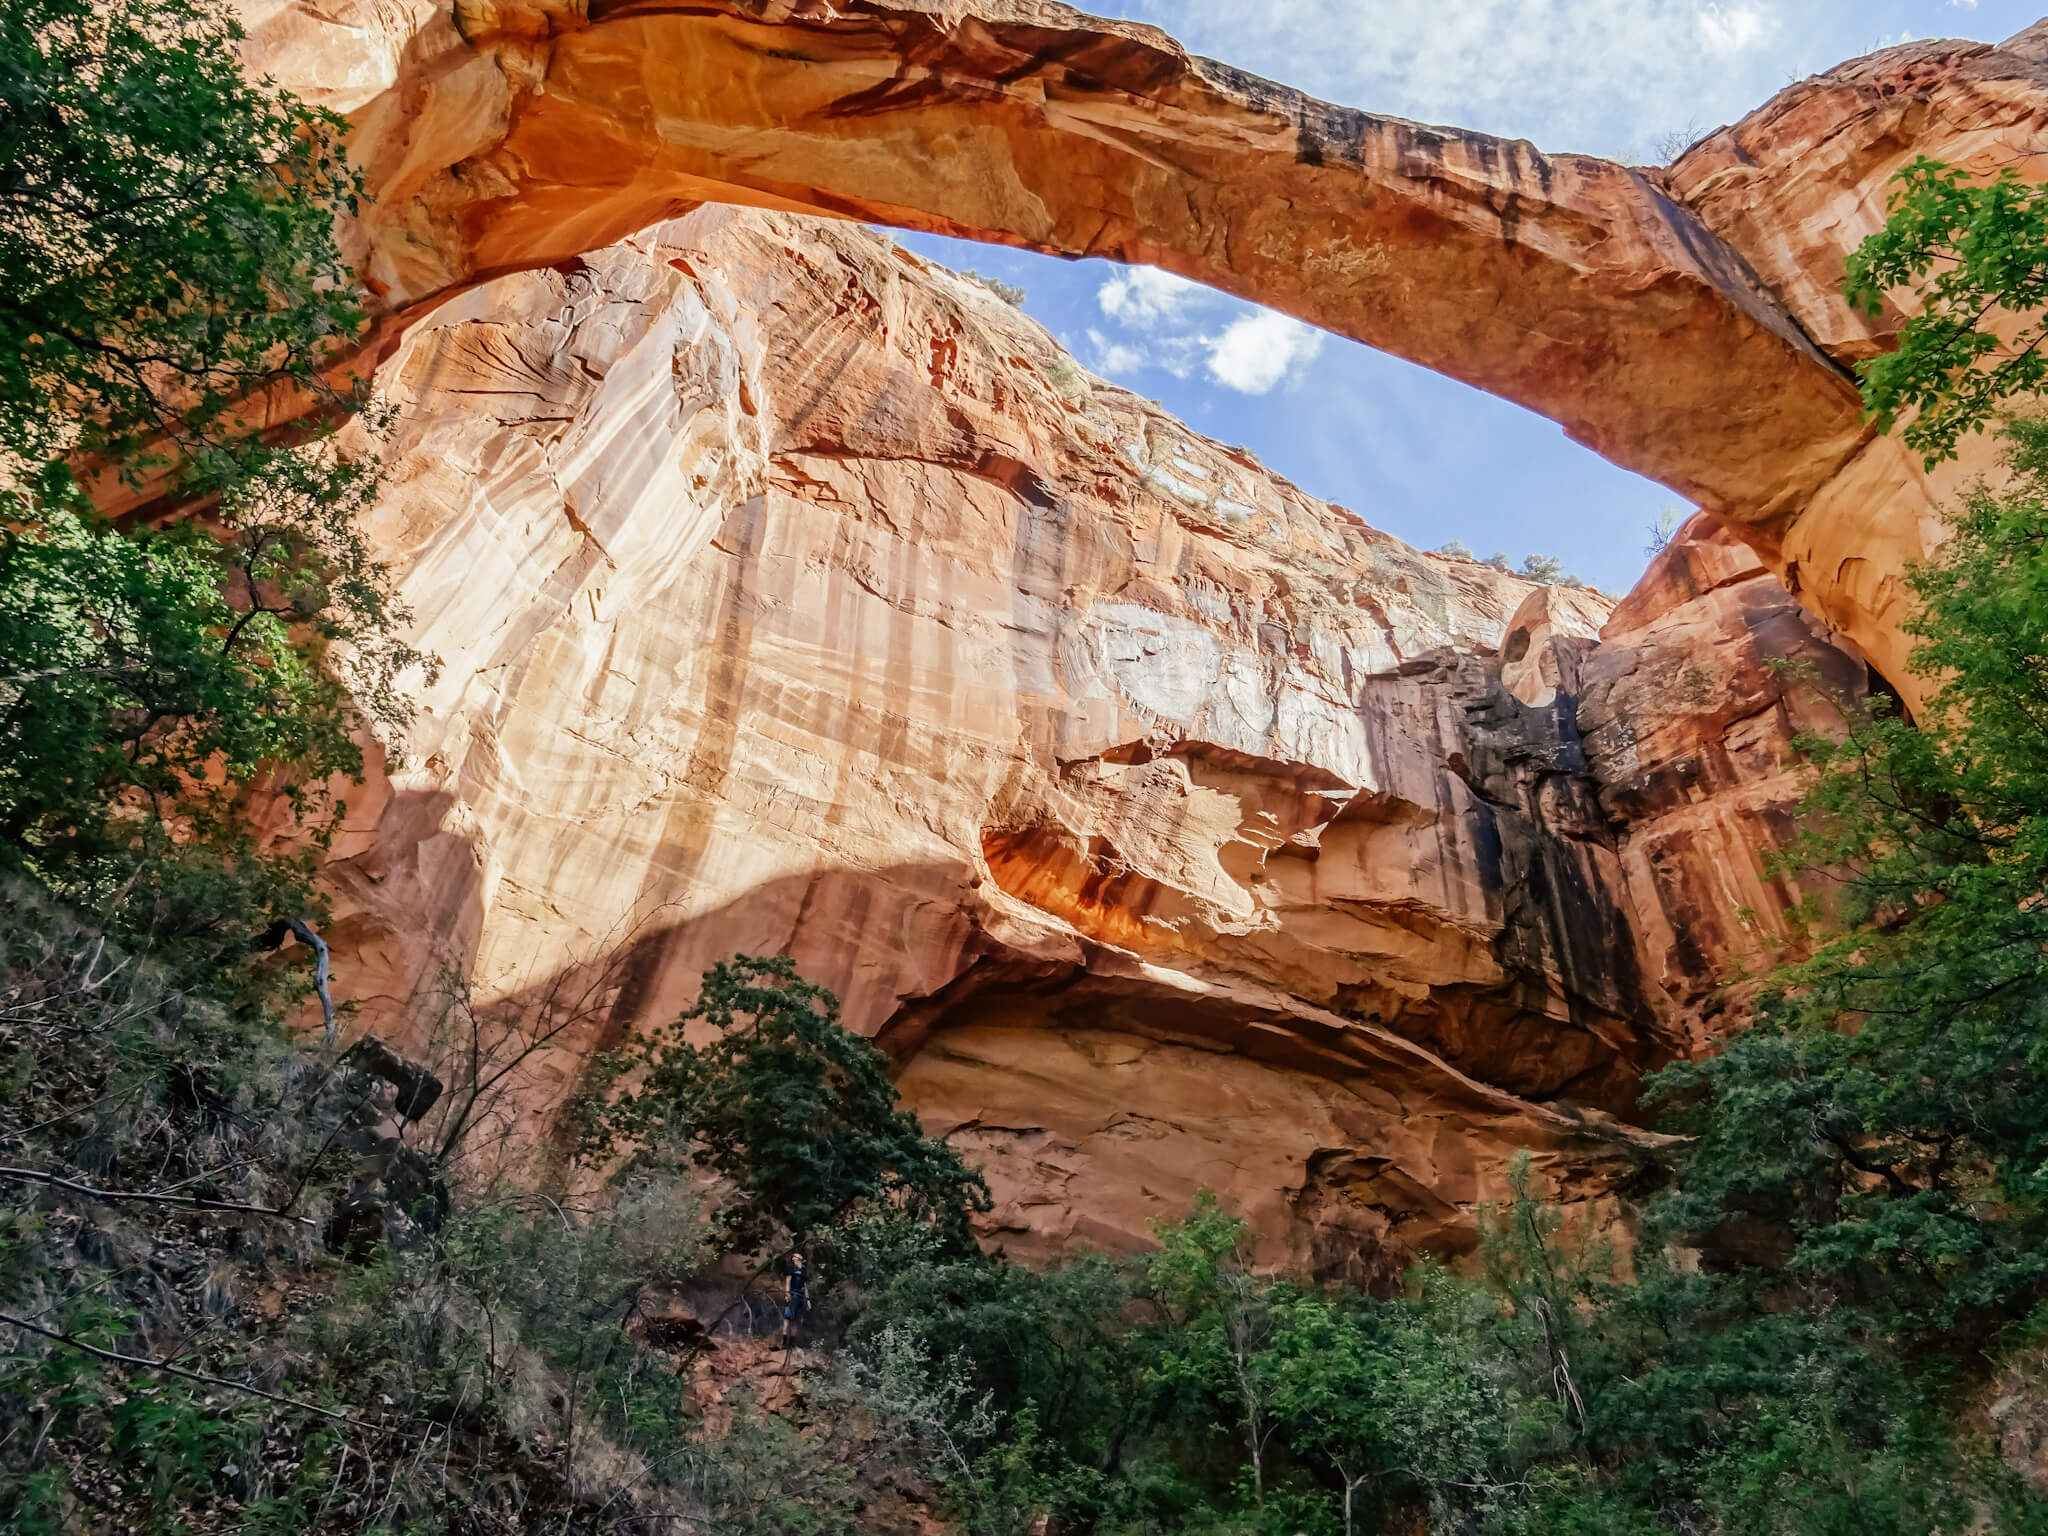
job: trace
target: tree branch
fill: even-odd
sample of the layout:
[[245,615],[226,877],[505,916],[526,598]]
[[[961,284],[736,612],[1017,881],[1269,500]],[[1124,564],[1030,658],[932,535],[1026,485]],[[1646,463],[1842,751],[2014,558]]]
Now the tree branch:
[[311,1403],[224,1378],[182,1367],[165,1360],[129,1355],[91,1345],[74,1337],[1,1312],[0,1323],[45,1338],[99,1359],[127,1366],[162,1371],[200,1384],[228,1389],[371,1431],[384,1431],[386,1427]]
[[130,1192],[100,1189],[77,1183],[52,1174],[20,1168],[0,1167],[0,1177],[47,1184],[88,1198],[109,1202],[126,1201],[171,1205],[193,1209],[244,1213],[291,1221],[310,1226],[315,1224],[311,1218],[290,1215],[287,1211],[234,1202],[216,1201],[203,1197],[151,1191]]

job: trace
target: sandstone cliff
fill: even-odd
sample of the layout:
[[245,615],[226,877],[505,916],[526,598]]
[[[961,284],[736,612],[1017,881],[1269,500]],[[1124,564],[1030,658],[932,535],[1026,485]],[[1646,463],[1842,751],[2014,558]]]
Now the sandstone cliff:
[[334,872],[343,991],[414,1029],[451,963],[486,997],[545,992],[559,972],[609,967],[623,989],[600,1027],[562,1041],[562,1082],[596,1035],[677,1011],[707,961],[734,950],[789,951],[899,1057],[912,1101],[992,1164],[1012,1246],[1141,1239],[1144,1221],[1210,1183],[1255,1212],[1278,1241],[1333,1180],[1388,1220],[1454,1226],[1524,1143],[1586,1170],[1626,1163],[1621,1141],[1529,1100],[1566,1094],[1623,1108],[1649,1056],[1612,856],[1556,708],[1528,710],[1495,684],[1488,658],[1529,587],[1486,566],[1416,554],[1085,374],[1015,309],[854,227],[710,209],[573,264],[485,284],[414,329],[384,375],[406,418],[374,536],[401,563],[421,642],[444,657],[402,771],[356,808]]
[[1691,1043],[1731,951],[1712,826],[1753,853],[1784,806],[1788,732],[1804,722],[1763,661],[1815,656],[1843,691],[1861,677],[1736,543],[1696,524],[1611,622],[1606,600],[1409,549],[1086,373],[1011,305],[853,225],[710,207],[583,258],[481,284],[412,328],[381,376],[403,419],[372,537],[399,566],[421,644],[441,656],[407,759],[357,797],[333,867],[337,987],[385,1030],[428,1029],[451,973],[485,1001],[593,995],[599,1006],[558,1041],[535,1097],[562,1092],[599,1041],[679,1011],[708,961],[735,951],[792,953],[898,1061],[905,1095],[988,1169],[999,1199],[990,1235],[1025,1256],[1081,1241],[1127,1247],[1206,1184],[1254,1217],[1271,1250],[1365,1282],[1393,1276],[1417,1247],[1458,1249],[1513,1153],[1528,1146],[1574,1197],[1596,1199],[1645,1170],[1656,1140],[1625,1128],[1643,1069]]
[[710,0],[681,7],[652,0],[248,1],[253,66],[349,116],[374,199],[349,238],[387,313],[385,347],[440,296],[510,269],[566,260],[705,199],[807,209],[1057,251],[1155,263],[1411,358],[1546,413],[1607,457],[1660,479],[1724,518],[1826,623],[1846,634],[1910,697],[1897,630],[1900,568],[1938,531],[1933,509],[1961,480],[1990,467],[1979,442],[1963,464],[1933,478],[1862,424],[1846,364],[1884,344],[1893,319],[1870,325],[1834,297],[1844,254],[1881,221],[1887,178],[1916,155],[2048,176],[2048,23],[2005,44],[1919,43],[1885,51],[1798,85],[1661,172],[1340,108],[1186,53],[1156,29],[1090,18],[1047,0]]
[[[2041,175],[2048,35],[1896,48],[1800,84],[1657,172],[1338,109],[1184,53],[1159,33],[1028,0],[401,5],[250,0],[255,62],[346,113],[377,198],[350,236],[385,316],[369,355],[406,419],[375,532],[445,669],[428,688],[409,760],[359,796],[334,868],[341,986],[379,1024],[420,1029],[447,974],[487,999],[591,998],[534,1092],[559,1092],[599,1041],[678,1010],[708,960],[738,950],[791,952],[898,1061],[905,1094],[988,1167],[999,1198],[991,1236],[1030,1256],[1081,1240],[1124,1246],[1206,1184],[1255,1217],[1270,1251],[1369,1283],[1421,1246],[1456,1250],[1513,1151],[1530,1146],[1573,1198],[1599,1199],[1646,1171],[1656,1140],[1625,1127],[1644,1068],[1705,1046],[1787,942],[1798,890],[1768,867],[1798,793],[1794,735],[1838,728],[1876,671],[1902,687],[1898,571],[1939,533],[1935,507],[1984,456],[1930,477],[1860,422],[1846,368],[1891,334],[1834,298],[1843,255],[1881,220],[1886,178],[1917,154]],[[1706,505],[1620,606],[1406,549],[1084,372],[1014,309],[858,228],[804,210],[1163,265],[1406,355],[1546,412],[1587,443]]]
[[1863,703],[1870,679],[1862,661],[1836,645],[1725,525],[1702,513],[1683,526],[1612,615],[1579,665],[1577,721],[1602,810],[1617,835],[1625,896],[1643,970],[1665,1026],[1683,1054],[1699,1054],[1721,1028],[1737,1024],[1752,981],[1788,957],[1801,932],[1787,913],[1804,900],[1827,897],[1770,868],[1770,855],[1790,840],[1804,778],[1794,743],[1801,734],[1841,735]]

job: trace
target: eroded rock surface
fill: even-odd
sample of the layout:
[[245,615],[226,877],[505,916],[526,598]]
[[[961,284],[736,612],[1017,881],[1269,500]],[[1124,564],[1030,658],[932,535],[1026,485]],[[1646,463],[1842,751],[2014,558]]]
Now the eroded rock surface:
[[[902,1062],[902,1086],[927,1119],[988,1160],[1000,1202],[992,1235],[1024,1254],[1086,1240],[1129,1246],[1206,1184],[1255,1214],[1274,1251],[1363,1279],[1394,1274],[1418,1242],[1455,1248],[1523,1146],[1587,1199],[1637,1171],[1652,1141],[1612,1122],[1666,1046],[1639,977],[1619,861],[1578,742],[1570,688],[1531,706],[1502,686],[1497,648],[1534,589],[1485,564],[1419,554],[1085,373],[1012,306],[853,225],[709,208],[579,260],[482,284],[415,326],[382,375],[404,418],[373,532],[443,669],[420,698],[408,762],[359,797],[333,867],[337,989],[394,1038],[429,1029],[449,970],[485,1000],[592,998],[533,1091],[559,1093],[598,1041],[680,1011],[709,961],[734,952],[788,952]],[[1583,627],[1605,602],[1559,593],[1539,604]]]
[[[1892,176],[1923,155],[1988,178],[2009,170],[2033,182],[2048,179],[2048,19],[1996,47],[1956,40],[1915,42],[1880,52],[1793,85],[1736,124],[1695,143],[1659,180],[1711,230],[1740,253],[1801,330],[1838,364],[1851,364],[1893,346],[1907,294],[1875,319],[1851,310],[1839,291],[1845,257],[1884,221]],[[1958,459],[1930,473],[1896,436],[1871,433],[1780,522],[1758,522],[1739,508],[1711,503],[1829,629],[1846,635],[1900,694],[1913,701],[1924,683],[1904,668],[1909,644],[1899,627],[1910,598],[1901,575],[1944,537],[1939,513],[1969,481],[2000,472],[2000,444],[1982,434],[1963,441]]]
[[838,4],[835,0],[721,0],[693,4],[459,0],[457,4],[251,0],[252,65],[348,115],[374,198],[354,232],[360,264],[393,314],[505,269],[564,260],[705,198],[832,213],[1055,252],[1157,264],[1385,348],[1552,414],[1599,451],[1627,456],[1691,495],[1775,516],[1797,498],[1792,463],[1849,453],[1862,434],[1848,382],[1793,324],[1735,254],[1633,170],[1589,156],[1540,154],[1532,145],[1340,108],[1186,52],[1162,32],[1034,0]]
[[1771,855],[1789,843],[1806,777],[1795,743],[1801,734],[1841,735],[1865,704],[1869,669],[1807,614],[1724,524],[1702,513],[1680,528],[1579,661],[1577,720],[1602,809],[1615,829],[1642,970],[1668,1031],[1685,1054],[1698,1054],[1724,1028],[1738,1024],[1753,981],[1789,957],[1803,930],[1787,914],[1803,900],[1828,895],[1771,868]]
[[440,295],[510,269],[563,261],[707,198],[826,212],[1059,252],[1158,264],[1400,354],[1546,413],[1606,457],[1660,479],[1728,520],[1809,606],[1911,696],[1897,628],[1900,571],[1939,531],[1933,509],[1958,482],[1993,465],[1981,440],[1960,465],[1933,478],[1862,423],[1846,365],[1884,342],[1895,319],[1866,324],[1835,297],[1844,255],[1882,219],[1886,179],[1915,156],[2048,176],[2048,41],[2038,25],[2005,46],[1921,42],[1874,55],[1792,88],[1662,173],[1337,107],[1186,53],[1156,29],[1091,18],[1045,0],[703,0],[684,6],[656,0],[247,0],[253,67],[348,115],[374,198],[350,239],[387,312],[386,347]]
[[[337,975],[377,1028],[424,1029],[443,975],[571,1018],[537,1093],[563,1089],[597,1042],[680,1009],[708,961],[733,951],[789,952],[891,1051],[920,1111],[988,1163],[999,1198],[991,1236],[1033,1256],[1083,1240],[1123,1247],[1206,1184],[1254,1216],[1271,1253],[1374,1284],[1420,1247],[1457,1250],[1513,1150],[1530,1146],[1575,1199],[1601,1200],[1641,1170],[1652,1140],[1621,1126],[1645,1066],[1703,1046],[1783,940],[1798,891],[1766,867],[1799,792],[1795,734],[1840,728],[1875,668],[1902,686],[1898,572],[1939,534],[1936,505],[1988,452],[1930,477],[1861,423],[1846,366],[1887,343],[1899,317],[1859,318],[1834,298],[1843,256],[1882,219],[1885,180],[1915,155],[2042,174],[2048,43],[1910,44],[1802,83],[1657,172],[1344,110],[1185,54],[1159,33],[1029,0],[535,4],[250,0],[255,63],[347,115],[377,198],[349,239],[381,293],[380,381],[408,413],[376,532],[446,669],[422,699],[410,760],[357,805],[337,864]],[[1592,447],[1707,504],[1621,607],[1406,549],[1085,373],[1011,308],[860,230],[787,212],[800,209],[1166,266],[1423,362],[1550,414]]]

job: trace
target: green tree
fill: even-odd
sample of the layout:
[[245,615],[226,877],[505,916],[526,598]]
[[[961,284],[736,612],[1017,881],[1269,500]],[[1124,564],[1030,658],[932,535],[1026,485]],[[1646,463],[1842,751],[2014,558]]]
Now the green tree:
[[[24,0],[0,17],[0,859],[99,912],[111,930],[189,950],[198,964],[246,941],[250,925],[309,904],[308,857],[340,811],[327,784],[361,773],[357,731],[366,720],[394,736],[408,717],[397,679],[424,659],[396,638],[405,617],[359,529],[379,474],[374,455],[268,441],[249,434],[236,409],[253,390],[289,385],[344,411],[361,402],[325,389],[320,370],[363,323],[358,294],[332,232],[357,188],[339,153],[338,119],[242,77],[238,26],[224,0]],[[140,483],[151,474],[162,499],[117,527],[94,512],[73,470],[82,462]],[[236,813],[245,791],[261,783],[297,812],[303,834],[295,853],[266,852]]]
[[146,444],[196,457],[237,446],[233,407],[254,388],[280,380],[311,383],[332,342],[354,335],[363,319],[352,275],[332,237],[332,218],[358,190],[339,152],[340,120],[242,76],[239,25],[221,0],[13,0],[0,17],[0,320],[0,465],[8,482],[81,451],[131,465]]
[[[838,1001],[830,991],[801,979],[791,959],[742,956],[720,962],[705,973],[698,1000],[674,1025],[644,1035],[631,1053],[599,1062],[590,1093],[576,1109],[582,1155],[599,1159],[624,1150],[640,1160],[680,1158],[722,1180],[727,1191],[716,1220],[729,1252],[780,1254],[799,1244],[846,1263],[861,1218],[882,1211],[936,1233],[945,1252],[960,1253],[972,1249],[971,1214],[990,1204],[986,1184],[942,1141],[925,1136],[915,1117],[901,1109],[881,1051],[840,1026]],[[613,1098],[603,1094],[622,1077],[631,1085]],[[709,1032],[707,1044],[691,1043],[690,1032]]]
[[1808,742],[1820,770],[1793,862],[1837,873],[1840,930],[1781,977],[1756,1026],[1707,1061],[1667,1072],[1660,1087],[1699,1139],[1675,1213],[1695,1232],[1737,1219],[1774,1224],[1789,1235],[1788,1262],[1924,1328],[1948,1329],[1970,1315],[1985,1324],[2048,1293],[2048,903],[2048,423],[2017,421],[2010,426],[2012,489],[1970,491],[1952,519],[1949,541],[1907,577],[1919,603],[1905,627],[1919,639],[1909,664],[1933,686],[1919,722],[1880,713],[1840,742]]
[[1149,1371],[1157,1387],[1194,1411],[1216,1415],[1219,1429],[1225,1414],[1244,1455],[1254,1505],[1265,1502],[1271,1449],[1282,1423],[1272,1402],[1276,1388],[1270,1345],[1275,1324],[1265,1281],[1251,1270],[1249,1224],[1226,1211],[1211,1191],[1203,1190],[1186,1221],[1153,1227],[1161,1246],[1144,1266],[1143,1292],[1167,1322]]
[[1581,1357],[1594,1359],[1593,1452],[1683,1483],[1726,1531],[1959,1531],[1996,1506],[2001,1529],[2034,1529],[2043,1506],[1954,1426],[1953,1377],[2048,1297],[2048,1061],[2042,999],[2048,995],[2048,736],[2048,424],[2009,423],[2010,488],[1972,488],[1953,513],[1949,540],[1913,571],[1912,667],[1932,688],[1917,722],[1880,709],[1843,739],[1805,742],[1819,769],[1789,863],[1833,891],[1807,959],[1784,969],[1760,1001],[1755,1022],[1706,1060],[1667,1069],[1653,1084],[1671,1127],[1694,1137],[1675,1189],[1655,1210],[1652,1231],[1704,1251],[1716,1272],[1687,1275],[1653,1265],[1643,1281],[1608,1292]]
[[1536,1194],[1531,1157],[1525,1151],[1513,1158],[1508,1171],[1510,1198],[1506,1206],[1481,1213],[1481,1256],[1489,1282],[1512,1305],[1514,1318],[1539,1355],[1545,1387],[1569,1425],[1583,1436],[1587,1423],[1590,1384],[1577,1355],[1584,1313],[1597,1295],[1601,1279],[1610,1271],[1612,1260],[1606,1245],[1578,1232],[1565,1242],[1563,1212]]
[[[304,529],[329,525],[337,541],[357,538],[349,523],[374,489],[374,475],[361,470],[338,501],[332,479],[302,498],[281,494],[297,477],[281,464],[261,487],[266,506],[243,506],[240,530],[230,543],[192,524],[128,532],[64,509],[0,536],[0,862],[35,876],[70,900],[100,911],[109,926],[155,944],[213,958],[247,940],[251,913],[293,909],[305,900],[306,856],[263,854],[250,833],[244,802],[248,787],[262,783],[294,809],[312,850],[342,809],[327,790],[332,778],[359,776],[363,756],[354,732],[364,703],[388,723],[402,723],[395,670],[413,654],[399,644],[375,650],[379,636],[398,616],[376,589],[353,615],[326,568],[307,561]],[[375,660],[342,673],[331,663],[336,642],[367,645]],[[246,482],[233,490],[238,504],[258,489]]]
[[1328,1296],[1276,1285],[1267,1300],[1273,1324],[1265,1373],[1272,1381],[1271,1404],[1297,1457],[1327,1463],[1342,1485],[1344,1536],[1352,1536],[1363,1513],[1379,1528],[1399,1494],[1419,1495],[1435,1506],[1439,1528],[1450,1528],[1450,1508],[1482,1504],[1501,1492],[1499,1470],[1509,1459],[1517,1415],[1507,1392],[1422,1311],[1407,1302],[1342,1304]]
[[[1705,1060],[1666,1069],[1651,1091],[1692,1144],[1643,1233],[1636,1280],[1584,1290],[1568,1352],[1586,1399],[1582,1454],[1598,1476],[1545,1507],[1550,1527],[1630,1530],[1638,1518],[1663,1526],[1674,1491],[1697,1519],[1722,1532],[1808,1533],[2040,1528],[2044,1506],[1956,1424],[1956,1376],[2048,1295],[2042,1170],[2048,1149],[2043,899],[2048,876],[2048,424],[2008,420],[2009,489],[1971,488],[1952,514],[1949,540],[1911,572],[1913,670],[1932,685],[1918,720],[1879,708],[1841,741],[1803,742],[1819,769],[1787,864],[1831,897],[1810,907],[1812,954],[1774,977],[1750,1026]],[[2047,200],[2010,176],[1986,185],[1924,160],[1902,172],[1888,224],[1850,262],[1847,292],[1874,313],[1890,288],[1918,287],[1925,307],[1904,326],[1898,351],[1862,366],[1866,404],[1888,430],[1912,412],[1905,439],[1934,463],[2039,381]]]
[[914,1321],[928,1333],[936,1350],[974,1362],[977,1388],[989,1392],[996,1410],[1007,1417],[1030,1411],[1038,1434],[1075,1460],[1106,1468],[1131,1430],[1140,1404],[1135,1361],[1128,1350],[1130,1285],[1125,1271],[1098,1255],[1086,1255],[1036,1271],[975,1254],[948,1259],[925,1253],[883,1255],[862,1275],[868,1301],[853,1331],[861,1338],[892,1321]]
[[[1848,260],[1845,290],[1851,302],[1877,317],[1890,289],[1913,288],[1922,307],[1903,322],[1897,348],[1858,364],[1866,406],[1883,430],[1891,431],[1904,413],[1917,412],[1904,428],[1903,441],[1923,454],[1929,468],[1954,456],[1959,438],[1988,424],[2006,400],[2040,391],[2048,371],[2048,187],[2025,182],[2010,167],[1990,181],[1975,181],[1958,169],[1921,156],[1895,176],[1885,226],[1865,240]],[[2007,334],[2001,335],[1993,319],[2002,312]]]

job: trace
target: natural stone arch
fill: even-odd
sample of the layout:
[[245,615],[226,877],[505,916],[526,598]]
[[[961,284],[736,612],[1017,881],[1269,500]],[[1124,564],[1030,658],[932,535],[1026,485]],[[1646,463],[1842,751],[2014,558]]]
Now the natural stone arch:
[[[1046,0],[474,0],[445,6],[249,0],[252,66],[347,114],[374,199],[349,238],[394,330],[445,294],[499,271],[559,263],[699,201],[728,201],[851,217],[1050,252],[1156,264],[1412,360],[1550,416],[1578,441],[1728,517],[1816,611],[1901,680],[1897,570],[1919,552],[1933,486],[1888,442],[1872,443],[1844,362],[1882,342],[1818,283],[1769,213],[1832,174],[1829,236],[1841,249],[1877,222],[1889,170],[1927,149],[2010,160],[2042,142],[2044,46],[2037,27],[2005,48],[1914,44],[1810,82],[1692,151],[1670,174],[1347,109],[1189,54],[1155,28],[1093,19]],[[1759,154],[1743,130],[1766,120],[1772,138]]]

